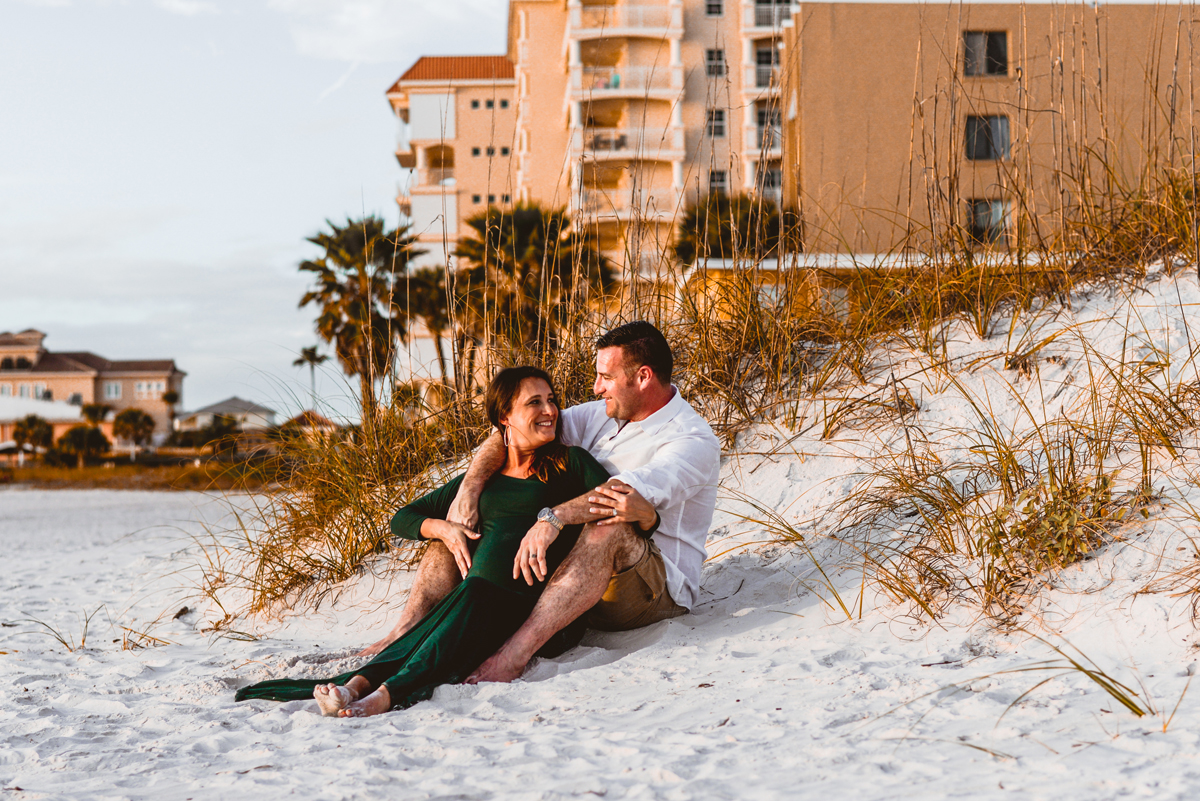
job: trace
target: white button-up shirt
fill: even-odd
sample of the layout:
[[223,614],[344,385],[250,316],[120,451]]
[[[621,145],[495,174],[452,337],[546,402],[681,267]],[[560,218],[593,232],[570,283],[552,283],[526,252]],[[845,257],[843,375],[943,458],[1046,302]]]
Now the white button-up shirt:
[[714,512],[720,468],[720,445],[707,422],[675,391],[670,402],[641,422],[620,421],[607,416],[603,399],[562,410],[563,438],[566,444],[584,448],[617,479],[634,487],[658,512],[661,523],[653,538],[663,555],[668,590],[674,602],[691,610],[697,602],[702,566],[706,558],[705,543]]

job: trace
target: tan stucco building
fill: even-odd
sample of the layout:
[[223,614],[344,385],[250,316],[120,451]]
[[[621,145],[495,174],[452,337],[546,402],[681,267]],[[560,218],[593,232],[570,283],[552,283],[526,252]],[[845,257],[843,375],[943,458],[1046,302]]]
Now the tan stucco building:
[[[1083,189],[1103,188],[1103,181],[1136,182],[1149,161],[1181,164],[1192,157],[1197,96],[1191,5],[1086,5],[985,3],[782,3],[742,0],[583,3],[578,0],[510,0],[507,55],[491,57],[492,79],[461,59],[419,59],[388,95],[412,135],[400,151],[400,165],[417,168],[414,184],[399,200],[427,243],[460,236],[465,196],[523,199],[571,209],[579,225],[592,231],[626,276],[662,274],[684,205],[711,190],[748,191],[771,198],[803,219],[803,248],[810,253],[885,253],[926,249],[934,238],[953,230],[990,247],[1025,247],[1051,239]],[[462,153],[500,144],[512,149],[469,176]],[[474,119],[464,107],[478,98],[511,97],[511,104]],[[441,153],[453,149],[453,176],[421,172]],[[432,248],[428,260],[443,263],[445,252]]]
[[0,397],[63,401],[78,406],[95,403],[109,406],[114,414],[126,408],[136,407],[152,416],[156,423],[154,437],[156,441],[170,433],[174,406],[163,399],[165,393],[174,392],[181,398],[184,373],[177,368],[173,360],[110,360],[87,351],[51,352],[44,348],[45,333],[31,329],[17,333],[0,332]]

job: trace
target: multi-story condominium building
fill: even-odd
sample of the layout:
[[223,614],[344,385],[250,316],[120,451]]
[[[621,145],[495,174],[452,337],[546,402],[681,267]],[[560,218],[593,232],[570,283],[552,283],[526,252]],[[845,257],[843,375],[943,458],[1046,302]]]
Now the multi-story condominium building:
[[[0,332],[0,398],[7,397],[62,401],[76,405],[105,404],[115,412],[132,407],[145,411],[155,419],[155,440],[160,439],[170,433],[175,405],[182,396],[183,372],[178,370],[173,360],[110,360],[89,352],[50,352],[43,347],[44,333],[31,329],[17,333]],[[163,397],[168,391],[176,394],[176,403],[169,403]]]
[[402,213],[409,218],[421,247],[425,252],[413,265],[446,264],[463,232],[465,220],[489,207],[510,205],[516,193],[515,175],[512,170],[515,120],[513,63],[505,56],[426,57],[419,58],[387,92],[389,102],[402,123],[396,155],[401,167],[412,171],[409,179],[396,198]]
[[1082,195],[1135,187],[1150,165],[1188,165],[1196,152],[1200,89],[1193,77],[1198,65],[1195,9],[1189,5],[957,3],[805,3],[784,30],[784,205],[802,213],[808,251],[871,253],[926,250],[935,236],[951,234],[994,247],[1026,250],[1052,241],[1078,208]]
[[[512,142],[514,161],[494,164],[491,173],[456,183],[457,198],[501,194],[572,210],[578,225],[592,233],[625,275],[662,275],[684,205],[711,191],[753,192],[800,216],[805,251],[873,253],[926,248],[940,231],[955,230],[988,247],[1017,246],[1050,236],[1079,199],[1079,187],[1135,181],[1152,159],[1191,159],[1196,149],[1195,12],[1190,6],[827,2],[779,3],[761,0],[510,0],[507,57],[513,71],[473,90],[511,96],[511,121],[498,115],[490,130]],[[401,199],[421,231],[432,230],[432,211],[417,212],[417,186],[429,187],[412,151],[475,146],[445,121],[454,117],[430,99],[423,108],[442,138],[417,139],[418,110],[407,100],[392,100],[412,120],[414,134],[400,161],[419,170],[412,191]],[[462,91],[447,62],[421,89],[447,98]],[[401,98],[418,89],[408,78],[430,59],[421,59],[393,89]]]

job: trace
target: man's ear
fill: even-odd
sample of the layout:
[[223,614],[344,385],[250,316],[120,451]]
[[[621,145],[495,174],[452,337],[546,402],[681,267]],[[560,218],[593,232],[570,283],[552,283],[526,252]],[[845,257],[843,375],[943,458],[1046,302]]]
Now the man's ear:
[[635,373],[639,385],[643,387],[656,378],[652,369],[647,365],[642,365]]

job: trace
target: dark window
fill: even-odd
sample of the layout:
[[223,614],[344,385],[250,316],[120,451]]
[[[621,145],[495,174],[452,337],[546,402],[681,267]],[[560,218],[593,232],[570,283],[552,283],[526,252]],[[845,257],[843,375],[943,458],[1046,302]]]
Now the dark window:
[[723,16],[723,0],[707,0],[705,7],[705,14],[708,16]]
[[509,106],[509,102],[506,98],[499,101],[500,109],[507,109]]
[[82,393],[72,393],[69,398],[67,402],[73,405],[82,405],[83,401]]
[[14,368],[14,363],[12,357],[4,357],[0,362],[0,369],[10,370]]
[[23,357],[16,357],[16,369],[26,369],[31,367],[31,362],[27,358]]
[[495,203],[496,197],[494,194],[489,194],[488,197],[488,203],[491,204]]
[[1008,203],[1002,200],[975,199],[969,201],[969,233],[972,240],[980,244],[986,244],[1002,242],[1006,236],[1007,229]]
[[987,32],[969,31],[964,33],[964,74],[968,76],[995,76],[1008,74],[1008,62],[1006,33],[993,31]]
[[1009,119],[1004,116],[968,116],[966,122],[966,157],[971,160],[997,160],[1009,158],[1010,150],[1010,142]]
[[476,109],[480,108],[480,101],[476,99],[471,101],[470,105],[472,109]]
[[495,148],[493,147],[488,147],[486,153],[487,151],[487,156],[491,157],[495,155]]
[[706,132],[708,136],[713,138],[726,136],[726,118],[724,109],[707,109]]
[[473,147],[471,150],[471,154],[473,157],[477,157],[481,155],[481,149],[478,147]]
[[720,171],[715,170],[709,172],[709,191],[712,193],[721,193],[723,194],[728,192],[728,173],[722,170]]
[[777,107],[758,108],[756,113],[757,123],[757,147],[772,150],[781,148],[782,138],[782,123],[780,111]]
[[482,196],[478,194],[472,194],[472,204],[478,204],[482,202]]
[[706,74],[713,77],[720,77],[726,75],[726,65],[724,49],[707,49],[705,58]]
[[502,147],[500,151],[502,156],[509,156],[510,152],[510,148],[506,147]]
[[489,99],[485,102],[486,108],[490,109],[494,108],[494,101]]
[[506,194],[502,196],[502,202],[507,204],[511,202],[511,196],[507,194]]

